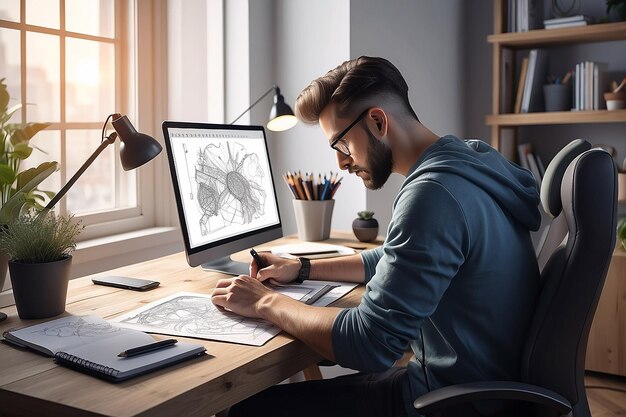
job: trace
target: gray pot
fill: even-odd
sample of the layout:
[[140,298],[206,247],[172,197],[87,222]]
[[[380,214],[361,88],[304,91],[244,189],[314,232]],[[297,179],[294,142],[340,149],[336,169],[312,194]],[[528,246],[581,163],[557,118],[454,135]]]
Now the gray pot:
[[0,292],[1,292],[4,286],[8,271],[8,266],[9,256],[5,252],[0,250]]
[[365,220],[358,218],[353,221],[352,226],[353,231],[358,240],[364,242],[369,242],[375,240],[377,236],[379,226],[377,220],[372,218],[372,219]]
[[72,257],[69,256],[61,260],[47,263],[24,263],[13,261],[8,262],[11,281],[18,315],[22,319],[35,319],[51,317],[61,314],[65,311],[68,284],[71,268]]

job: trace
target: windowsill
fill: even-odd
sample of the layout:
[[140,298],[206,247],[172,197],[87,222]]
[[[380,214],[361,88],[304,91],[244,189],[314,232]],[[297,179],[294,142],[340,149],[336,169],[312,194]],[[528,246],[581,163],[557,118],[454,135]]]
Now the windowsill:
[[[93,274],[171,254],[183,250],[182,240],[180,230],[174,227],[152,227],[136,231],[83,241],[77,244],[77,248],[73,254],[71,279]],[[0,307],[14,304],[12,290],[0,293]]]

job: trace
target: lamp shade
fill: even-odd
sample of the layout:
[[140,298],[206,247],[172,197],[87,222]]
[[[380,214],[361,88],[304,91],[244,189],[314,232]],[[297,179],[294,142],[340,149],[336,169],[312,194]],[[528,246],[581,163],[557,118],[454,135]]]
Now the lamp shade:
[[275,89],[274,102],[270,112],[269,121],[267,124],[268,129],[275,131],[283,131],[291,128],[297,123],[297,119],[294,114],[293,110],[285,102],[284,97],[280,92],[280,88],[276,87]]
[[120,158],[123,169],[127,171],[132,170],[148,162],[157,156],[162,150],[162,146],[152,137],[137,131],[125,115],[115,114],[112,124],[118,135],[121,141],[120,152]]

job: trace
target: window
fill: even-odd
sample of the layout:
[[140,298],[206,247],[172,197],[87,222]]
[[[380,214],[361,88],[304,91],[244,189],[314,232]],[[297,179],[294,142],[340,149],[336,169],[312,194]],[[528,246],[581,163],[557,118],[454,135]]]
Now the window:
[[[138,130],[145,131],[136,121],[140,98],[135,96],[137,59],[131,54],[139,49],[134,43],[138,38],[136,29],[137,5],[132,0],[1,0],[0,5],[0,64],[13,104],[23,103],[22,110],[14,115],[12,122],[50,122],[51,126],[37,134],[30,143],[37,148],[23,164],[23,168],[37,165],[43,161],[57,160],[62,168],[38,188],[56,192],[68,181],[100,144],[102,124],[110,113],[127,114]],[[150,181],[141,181],[140,170],[125,172],[121,167],[118,154],[119,141],[106,149],[85,172],[55,208],[62,213],[74,213],[87,227],[82,237],[89,238],[153,225],[154,221],[146,215],[153,212],[154,201],[146,199],[144,191]],[[142,71],[146,71],[145,64],[152,59],[142,62]],[[109,124],[107,132],[113,131]]]

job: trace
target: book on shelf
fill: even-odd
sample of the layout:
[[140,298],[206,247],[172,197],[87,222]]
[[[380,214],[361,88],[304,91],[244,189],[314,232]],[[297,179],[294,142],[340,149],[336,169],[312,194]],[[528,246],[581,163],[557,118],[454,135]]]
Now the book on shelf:
[[543,94],[543,85],[545,81],[547,73],[547,62],[548,56],[546,51],[541,49],[533,49],[529,52],[528,61],[528,66],[521,106],[521,113],[536,112],[542,111],[544,107]]
[[545,170],[543,162],[539,155],[535,154],[530,143],[524,143],[518,145],[518,153],[519,165],[524,168],[530,171],[535,179],[539,188],[540,188]]
[[577,64],[575,70],[574,93],[574,109],[583,111],[588,110],[599,110],[604,108],[604,101],[602,97],[606,87],[606,76],[608,65],[605,63],[590,61],[585,61]]
[[514,83],[514,50],[505,48],[502,50],[500,78],[500,106],[499,110],[501,114],[512,113],[514,109],[513,93]]
[[548,19],[543,21],[545,29],[553,29],[569,27],[584,26],[593,23],[593,19],[591,17],[584,15],[577,15],[573,16],[558,18]]
[[508,14],[507,18],[508,32],[522,32],[542,28],[543,10],[543,0],[508,0],[507,5]]
[[515,113],[521,113],[521,109],[522,101],[526,79],[528,66],[528,57],[523,57],[520,70],[520,75],[517,88],[516,95],[514,110]]
[[125,357],[118,356],[131,349],[152,344],[157,341],[148,334],[140,331],[116,326],[101,318],[94,316],[67,316],[61,318],[18,329],[7,330],[3,335],[6,341],[17,346],[31,349],[53,358],[59,364],[113,382],[118,382],[156,370],[204,354],[206,349],[201,345],[182,342],[176,342],[165,347],[137,355]]

